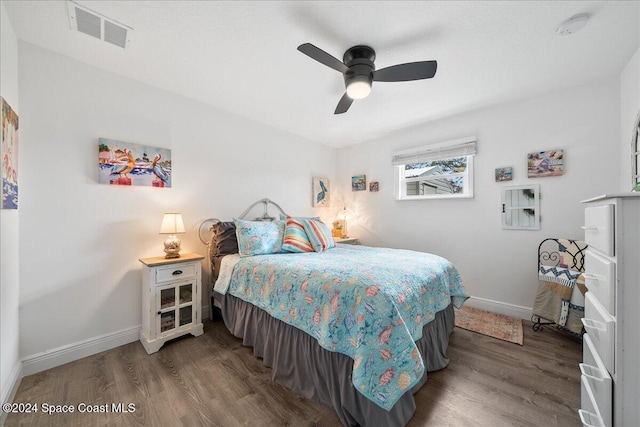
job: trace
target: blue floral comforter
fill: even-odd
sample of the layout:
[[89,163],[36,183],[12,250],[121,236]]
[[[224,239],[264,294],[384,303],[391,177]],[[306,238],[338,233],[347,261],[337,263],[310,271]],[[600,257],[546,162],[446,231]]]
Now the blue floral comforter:
[[435,255],[413,251],[338,244],[338,247],[319,253],[285,254],[264,255],[234,259],[235,265],[227,266],[227,274],[221,274],[215,288],[220,293],[227,292],[268,312],[274,317],[300,329],[314,337],[323,348],[349,356],[354,360],[352,381],[357,390],[384,409],[389,410],[401,396],[421,379],[425,369],[415,341],[421,338],[422,327],[435,318],[435,314],[452,303],[459,308],[468,297],[457,270],[448,260]]

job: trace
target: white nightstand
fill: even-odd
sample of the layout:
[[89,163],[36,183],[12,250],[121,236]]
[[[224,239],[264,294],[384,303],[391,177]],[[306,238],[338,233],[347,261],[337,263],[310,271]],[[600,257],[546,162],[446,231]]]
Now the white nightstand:
[[355,245],[359,244],[357,238],[350,237],[348,238],[334,238],[334,242],[336,243],[349,244]]
[[148,354],[157,352],[166,341],[189,333],[195,336],[203,335],[203,327],[201,317],[201,261],[204,257],[197,254],[183,254],[179,258],[167,259],[163,257],[144,258],[138,260],[143,264],[142,283],[142,328],[140,334],[140,340]]

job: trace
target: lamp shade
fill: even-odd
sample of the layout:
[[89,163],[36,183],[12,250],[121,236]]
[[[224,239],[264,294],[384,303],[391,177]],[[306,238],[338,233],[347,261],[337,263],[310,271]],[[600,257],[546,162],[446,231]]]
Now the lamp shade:
[[337,218],[340,220],[346,220],[348,219],[350,215],[349,211],[346,210],[346,207],[344,207],[343,210],[338,213]]
[[172,234],[185,233],[185,230],[182,217],[180,213],[165,213],[162,221],[160,230],[160,234]]

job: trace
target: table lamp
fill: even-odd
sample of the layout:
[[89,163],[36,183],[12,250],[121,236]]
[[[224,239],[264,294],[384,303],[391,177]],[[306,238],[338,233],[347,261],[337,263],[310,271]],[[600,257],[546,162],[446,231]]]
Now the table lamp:
[[164,252],[166,253],[165,258],[176,258],[180,257],[180,249],[181,242],[176,235],[179,233],[185,233],[185,230],[182,217],[180,213],[165,213],[161,225],[160,234],[168,234],[168,236],[164,243]]
[[342,233],[341,237],[344,238],[348,238],[347,222],[348,216],[349,218],[349,213],[346,209],[346,207],[344,207],[342,211],[339,212],[337,216],[337,220],[342,223]]

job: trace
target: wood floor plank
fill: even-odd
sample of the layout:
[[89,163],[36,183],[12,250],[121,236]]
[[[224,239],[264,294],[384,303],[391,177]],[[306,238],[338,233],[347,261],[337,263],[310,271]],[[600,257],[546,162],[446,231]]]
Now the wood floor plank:
[[[169,342],[157,353],[148,356],[138,341],[24,378],[16,395],[15,402],[104,405],[134,403],[136,412],[117,413],[29,414],[9,414],[5,426],[189,426],[202,425],[228,427],[245,426],[290,426],[331,427],[341,425],[332,409],[299,396],[271,380],[271,371],[240,340],[229,333],[221,322],[207,321],[202,337],[185,337]],[[445,426],[546,426],[570,427],[580,425],[577,410],[580,404],[579,363],[582,357],[581,343],[551,330],[532,332],[530,322],[524,321],[524,346],[498,340],[458,328],[452,334],[447,355],[451,363],[444,370],[429,373],[427,383],[415,394],[417,410],[408,427]]]

